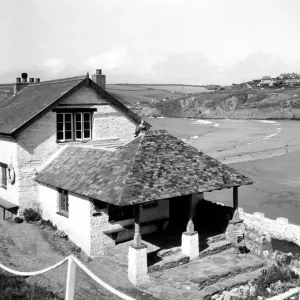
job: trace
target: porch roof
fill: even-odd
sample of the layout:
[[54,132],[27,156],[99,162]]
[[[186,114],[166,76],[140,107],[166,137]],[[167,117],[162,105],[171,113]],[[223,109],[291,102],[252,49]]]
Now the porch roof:
[[36,176],[36,181],[119,206],[131,205],[196,193],[205,192],[237,186],[253,184],[252,180],[228,166],[209,156],[169,134],[164,130],[153,130],[141,135],[113,152],[98,149],[69,146]]

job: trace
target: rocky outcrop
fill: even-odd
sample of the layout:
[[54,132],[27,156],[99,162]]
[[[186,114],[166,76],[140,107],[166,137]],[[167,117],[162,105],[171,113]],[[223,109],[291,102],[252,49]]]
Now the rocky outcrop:
[[292,91],[284,94],[283,90],[275,90],[271,92],[262,92],[258,90],[252,91],[247,90],[245,91],[238,91],[230,92],[218,91],[210,93],[205,93],[195,96],[188,97],[184,99],[171,100],[156,104],[151,104],[140,111],[140,115],[147,117],[151,116],[155,117],[159,116],[172,117],[208,118],[252,119],[296,119],[300,118],[300,92],[298,97],[297,92]]

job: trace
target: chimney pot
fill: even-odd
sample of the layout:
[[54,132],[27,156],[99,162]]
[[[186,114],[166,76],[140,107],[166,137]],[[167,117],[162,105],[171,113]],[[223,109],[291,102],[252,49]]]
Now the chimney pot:
[[102,70],[100,69],[96,69],[96,75],[101,75],[102,74]]
[[35,83],[40,83],[40,78],[35,78]]
[[34,83],[34,78],[29,78],[29,83]]
[[16,83],[20,83],[21,82],[21,78],[16,78]]

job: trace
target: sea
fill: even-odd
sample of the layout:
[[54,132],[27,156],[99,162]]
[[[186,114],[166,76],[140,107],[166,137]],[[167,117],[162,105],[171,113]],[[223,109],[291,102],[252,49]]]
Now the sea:
[[[300,225],[300,158],[300,122],[288,120],[253,120],[207,119],[169,118],[149,118],[145,120],[151,124],[153,129],[164,129],[181,140],[245,174],[253,180],[255,184],[239,188],[239,204],[247,213],[262,212],[269,218],[283,217],[288,218],[291,223]],[[226,205],[232,206],[232,192],[231,189],[207,193],[206,198],[214,202],[220,202]]]

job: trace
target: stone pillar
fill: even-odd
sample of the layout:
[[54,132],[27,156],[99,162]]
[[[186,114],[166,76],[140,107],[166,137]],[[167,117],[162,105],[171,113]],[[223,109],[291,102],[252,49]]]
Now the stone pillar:
[[130,247],[129,245],[128,264],[128,277],[131,283],[136,286],[137,285],[143,284],[147,282],[148,280],[148,273],[147,275],[148,270],[147,261],[147,245],[142,245],[138,247],[131,245]]
[[187,226],[187,230],[182,235],[182,254],[189,256],[191,260],[197,258],[199,255],[199,237],[197,231],[194,230],[194,224],[192,220],[192,214],[193,216],[192,207],[192,196],[191,194],[189,201],[189,220]]
[[128,261],[128,277],[130,281],[133,285],[139,285],[148,282],[148,277],[147,270],[148,272],[147,259],[147,245],[142,244],[141,240],[140,227],[140,205],[138,204],[134,206],[135,218],[135,230],[133,242],[133,245],[129,246]]
[[238,210],[238,187],[233,187],[233,204],[234,212],[237,208]]

